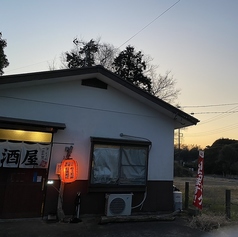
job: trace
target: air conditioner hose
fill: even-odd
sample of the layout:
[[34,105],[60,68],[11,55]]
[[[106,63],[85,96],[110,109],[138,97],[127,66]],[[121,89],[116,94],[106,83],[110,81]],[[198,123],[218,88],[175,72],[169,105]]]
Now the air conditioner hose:
[[142,202],[137,205],[133,207],[131,207],[131,209],[135,209],[136,208],[141,207],[140,210],[141,210],[144,203],[146,199],[147,195],[147,189],[144,194],[143,200],[141,201]]

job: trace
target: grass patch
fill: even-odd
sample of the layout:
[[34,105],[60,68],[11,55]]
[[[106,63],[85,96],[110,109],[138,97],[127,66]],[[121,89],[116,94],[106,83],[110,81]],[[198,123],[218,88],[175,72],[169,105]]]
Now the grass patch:
[[190,225],[192,228],[196,228],[200,229],[204,231],[209,231],[220,228],[222,226],[223,226],[227,225],[228,221],[226,219],[224,215],[219,216],[215,216],[211,214],[203,214],[193,217],[191,221],[190,220]]
[[[226,208],[225,200],[225,196],[226,190],[231,190],[231,221],[238,221],[238,179],[227,179],[219,177],[214,177],[204,176],[203,195],[203,208],[201,212],[204,219],[209,218],[206,216],[210,216],[210,219],[216,216],[220,217],[225,216]],[[175,177],[174,181],[174,185],[179,188],[183,195],[183,205],[184,207],[185,193],[185,182],[189,182],[189,208],[194,209],[193,201],[196,179],[195,177]]]

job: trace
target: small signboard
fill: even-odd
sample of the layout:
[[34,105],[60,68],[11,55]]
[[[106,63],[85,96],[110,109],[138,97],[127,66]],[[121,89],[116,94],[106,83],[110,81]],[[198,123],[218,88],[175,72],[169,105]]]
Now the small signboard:
[[61,169],[61,163],[57,163],[56,168],[56,172],[54,172],[58,175],[60,175]]

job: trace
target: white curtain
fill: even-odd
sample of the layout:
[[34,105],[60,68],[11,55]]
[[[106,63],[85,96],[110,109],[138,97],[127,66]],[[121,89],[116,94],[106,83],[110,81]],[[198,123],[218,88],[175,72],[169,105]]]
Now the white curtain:
[[146,181],[147,159],[147,148],[133,147],[120,147],[112,146],[114,147],[106,146],[98,146],[94,147],[93,158],[92,171],[91,182],[94,184],[111,184],[134,185],[144,185]]
[[122,152],[121,177],[120,182],[122,184],[145,184],[146,180],[146,164],[147,158],[146,160],[147,154],[147,149],[143,148],[124,148],[123,147]]
[[99,183],[106,184],[115,184],[117,181],[119,177],[118,170],[120,149],[118,148],[96,148],[94,149],[93,158],[93,173],[92,182],[95,184]]

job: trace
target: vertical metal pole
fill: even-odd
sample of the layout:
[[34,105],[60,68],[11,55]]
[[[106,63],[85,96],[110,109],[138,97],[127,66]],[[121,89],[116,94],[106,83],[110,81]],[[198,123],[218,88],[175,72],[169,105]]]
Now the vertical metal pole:
[[57,213],[59,221],[63,221],[65,217],[65,215],[63,209],[63,200],[64,186],[64,182],[62,182],[60,181],[59,195],[58,198]]
[[178,149],[180,153],[180,127],[178,130]]
[[185,182],[185,207],[184,205],[186,211],[188,209],[189,201],[189,182]]
[[226,216],[229,220],[231,217],[231,190],[226,190]]

